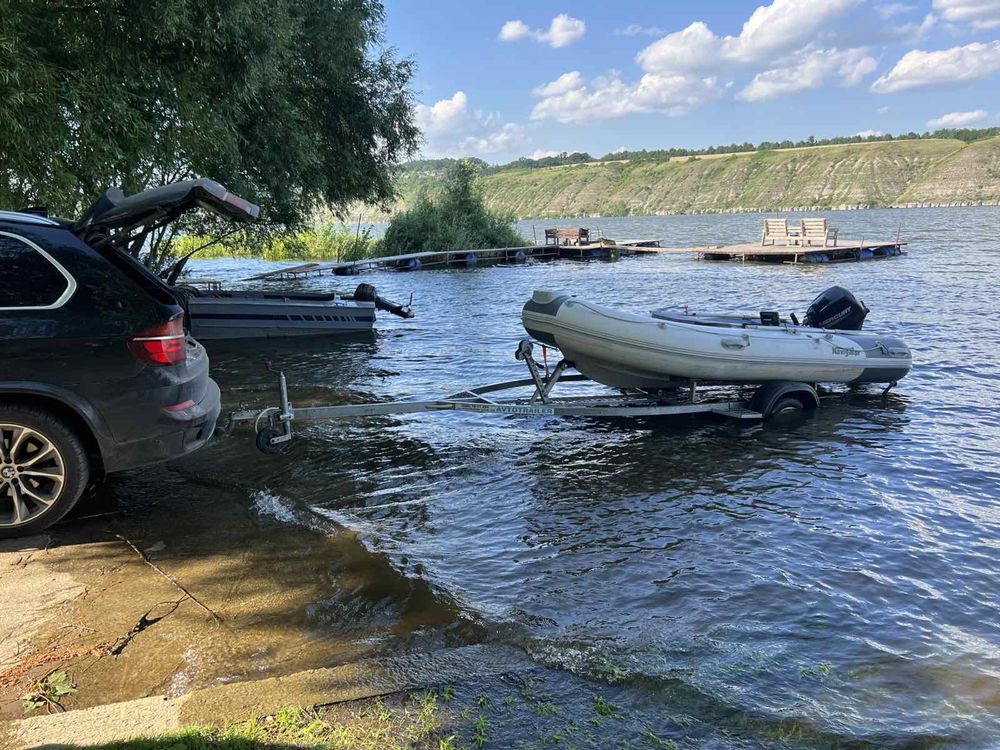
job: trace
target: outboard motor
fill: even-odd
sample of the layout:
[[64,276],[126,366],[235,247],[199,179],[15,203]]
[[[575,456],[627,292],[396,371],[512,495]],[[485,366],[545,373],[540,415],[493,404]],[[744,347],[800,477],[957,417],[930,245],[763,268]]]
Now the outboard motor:
[[861,330],[869,310],[864,303],[856,298],[851,292],[840,286],[833,286],[823,292],[815,298],[808,308],[802,323],[808,327],[838,330]]
[[412,305],[404,305],[390,301],[378,295],[376,288],[372,284],[360,283],[351,297],[351,300],[373,302],[376,308],[403,318],[413,318],[414,314],[412,309]]

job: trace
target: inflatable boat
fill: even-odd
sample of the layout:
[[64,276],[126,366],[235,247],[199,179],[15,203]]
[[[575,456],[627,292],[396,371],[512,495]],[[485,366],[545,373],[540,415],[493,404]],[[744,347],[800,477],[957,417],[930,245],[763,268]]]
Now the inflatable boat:
[[811,304],[801,323],[793,316],[785,320],[774,311],[763,311],[757,316],[700,315],[660,310],[643,315],[597,304],[558,291],[536,291],[521,311],[523,324],[530,337],[560,350],[579,372],[596,381],[616,388],[664,389],[695,380],[740,384],[757,384],[772,381],[800,381],[806,383],[893,383],[909,373],[912,355],[904,342],[896,336],[860,332],[869,309],[844,288],[834,287],[820,294]]

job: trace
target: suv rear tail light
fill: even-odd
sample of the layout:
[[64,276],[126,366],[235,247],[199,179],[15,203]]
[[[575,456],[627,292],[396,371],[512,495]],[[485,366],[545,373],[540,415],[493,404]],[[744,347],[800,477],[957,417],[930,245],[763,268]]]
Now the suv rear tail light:
[[183,325],[183,314],[178,314],[165,323],[145,330],[138,333],[128,341],[129,348],[136,357],[145,364],[156,366],[166,366],[180,364],[186,360],[187,346]]

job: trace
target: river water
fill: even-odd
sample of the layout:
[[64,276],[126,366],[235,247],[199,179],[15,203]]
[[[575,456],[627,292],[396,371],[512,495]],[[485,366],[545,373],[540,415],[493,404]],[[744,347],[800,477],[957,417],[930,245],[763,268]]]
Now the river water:
[[[534,288],[558,289],[639,311],[673,305],[708,311],[804,310],[814,295],[836,283],[851,289],[872,308],[865,328],[902,335],[914,352],[914,371],[884,400],[875,389],[830,401],[813,415],[791,423],[748,426],[694,418],[619,423],[439,413],[302,426],[288,454],[264,460],[245,435],[207,448],[213,457],[237,467],[275,461],[281,481],[261,480],[246,501],[299,522],[349,528],[399,575],[430,584],[426,608],[448,607],[480,625],[477,637],[516,644],[545,666],[627,691],[651,712],[679,713],[712,730],[702,747],[824,747],[869,742],[878,747],[1000,747],[1000,429],[997,418],[1000,365],[997,282],[1000,277],[1000,208],[859,211],[832,215],[844,238],[911,239],[909,256],[880,262],[803,267],[700,262],[677,254],[588,263],[558,262],[411,273],[381,272],[355,279],[327,276],[266,286],[349,290],[362,279],[396,300],[414,295],[416,319],[379,318],[377,335],[357,339],[210,347],[214,371],[229,405],[273,401],[273,378],[258,366],[270,356],[286,373],[297,405],[434,396],[523,374],[512,353],[521,336],[519,310]],[[521,231],[583,224],[615,238],[659,238],[674,246],[747,241],[759,232],[759,214],[522,222]],[[191,263],[197,275],[237,280],[278,264],[216,259]]]

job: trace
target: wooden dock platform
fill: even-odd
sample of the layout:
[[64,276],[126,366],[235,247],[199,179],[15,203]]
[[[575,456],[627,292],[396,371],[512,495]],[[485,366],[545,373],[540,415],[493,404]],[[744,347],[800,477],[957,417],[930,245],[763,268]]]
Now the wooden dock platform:
[[753,243],[699,247],[667,247],[660,239],[614,241],[606,240],[581,244],[558,245],[549,244],[514,247],[452,251],[427,251],[349,261],[309,262],[250,276],[247,280],[263,280],[306,277],[313,274],[356,275],[364,271],[392,269],[406,271],[469,267],[481,264],[513,264],[534,260],[616,260],[622,257],[655,254],[677,254],[693,256],[698,260],[809,264],[856,262],[885,259],[905,255],[903,248],[907,243],[898,239],[890,241],[842,241],[832,245],[764,245]]
[[762,245],[758,243],[749,243],[723,246],[719,245],[692,249],[698,259],[717,261],[761,262],[799,264],[812,264],[857,262],[885,259],[905,255],[903,248],[907,243],[897,239],[890,241],[841,241],[832,245]]

